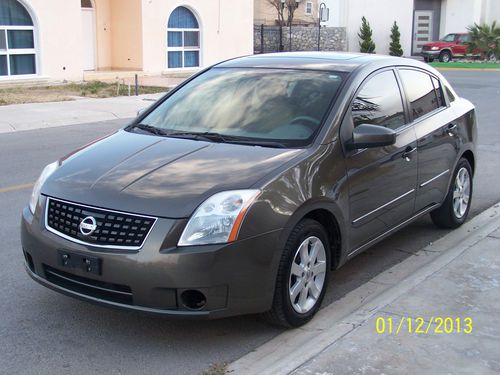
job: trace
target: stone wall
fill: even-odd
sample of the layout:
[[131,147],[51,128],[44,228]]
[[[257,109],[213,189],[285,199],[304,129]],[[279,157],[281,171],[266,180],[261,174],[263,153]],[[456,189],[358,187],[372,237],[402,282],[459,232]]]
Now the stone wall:
[[[262,30],[261,25],[254,25],[254,49],[255,53],[260,53],[275,52],[279,51],[280,29],[278,26],[264,26]],[[318,28],[305,26],[292,26],[292,51],[317,51],[318,47]],[[346,34],[346,28],[340,27],[322,27],[321,31],[320,50],[325,51],[347,51]],[[282,27],[282,38],[284,50],[289,52],[290,48],[289,39],[290,41],[289,27]],[[263,36],[263,46],[262,43],[262,34]]]

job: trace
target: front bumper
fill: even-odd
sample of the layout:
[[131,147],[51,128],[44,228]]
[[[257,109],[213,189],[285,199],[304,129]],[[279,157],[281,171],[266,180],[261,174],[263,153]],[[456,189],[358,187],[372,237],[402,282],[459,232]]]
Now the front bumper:
[[[272,302],[279,256],[276,250],[280,230],[228,244],[187,247],[170,246],[177,240],[168,237],[179,236],[177,220],[159,218],[141,250],[134,252],[112,252],[70,241],[50,232],[45,229],[44,212],[38,212],[34,216],[26,207],[22,214],[21,236],[27,272],[35,281],[58,292],[91,302],[109,306],[176,317],[215,318],[237,315],[263,312],[270,309]],[[89,273],[79,268],[68,268],[61,265],[57,254],[60,250],[100,258],[102,263],[102,271],[100,275]],[[194,309],[187,306],[182,296],[185,291],[201,292],[207,300],[203,307]],[[41,207],[45,207],[45,200],[43,196]]]
[[438,50],[433,51],[431,50],[427,50],[425,51],[421,51],[421,56],[424,57],[433,58],[435,59],[439,57],[440,51]]

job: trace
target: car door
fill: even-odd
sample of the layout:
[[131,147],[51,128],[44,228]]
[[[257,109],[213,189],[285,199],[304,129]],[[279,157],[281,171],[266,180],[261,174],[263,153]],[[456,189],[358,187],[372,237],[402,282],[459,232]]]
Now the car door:
[[470,39],[469,35],[465,34],[461,35],[459,35],[454,46],[453,54],[456,55],[461,56],[465,56],[465,55],[467,51],[467,43],[468,43]]
[[347,151],[345,160],[349,190],[351,254],[359,247],[403,221],[412,215],[414,209],[415,193],[417,178],[417,155],[415,130],[408,123],[399,83],[394,70],[388,69],[369,76],[359,88],[343,123],[342,134],[351,134],[355,127],[364,124],[370,124],[388,127],[398,132],[395,145]]
[[418,183],[415,207],[417,212],[442,201],[447,193],[448,183],[450,179],[459,148],[459,138],[456,133],[458,125],[452,108],[448,107],[445,101],[440,81],[435,77],[423,71],[409,68],[400,68],[399,72],[406,94],[411,115],[417,138],[418,160]]

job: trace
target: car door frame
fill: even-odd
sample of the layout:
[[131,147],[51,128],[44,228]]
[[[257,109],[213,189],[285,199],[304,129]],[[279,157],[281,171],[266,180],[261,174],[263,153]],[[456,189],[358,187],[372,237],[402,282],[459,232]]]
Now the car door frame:
[[[352,139],[352,132],[354,128],[351,113],[352,104],[355,99],[364,86],[372,77],[385,71],[391,71],[394,75],[398,86],[405,118],[405,125],[395,129],[398,138],[403,133],[413,131],[414,139],[411,143],[417,146],[417,137],[411,120],[408,101],[406,97],[406,93],[403,88],[403,84],[397,70],[398,66],[386,66],[372,71],[363,77],[348,100],[347,105],[340,128],[340,140],[342,145],[344,158],[346,161],[346,173],[348,173],[347,163],[347,159],[362,153],[368,149],[348,150],[346,146],[349,140]],[[381,231],[375,231],[363,241],[356,243],[352,237],[350,241],[350,248],[347,256],[351,257],[357,254],[379,238],[390,232],[396,227],[410,218],[414,215],[414,205],[418,181],[418,176],[416,174],[415,185],[409,195],[413,196],[413,203],[411,211],[407,213],[406,218],[401,220],[401,223],[394,223],[393,227],[388,227]],[[359,218],[354,218],[352,214],[351,205],[349,201],[349,235],[353,237],[353,226]],[[376,209],[375,212],[388,206],[394,203],[401,198],[406,198],[407,194],[400,197],[394,197]],[[402,156],[405,151],[398,151],[398,155]],[[418,159],[417,160],[416,169],[415,173],[418,173]],[[371,215],[374,211],[365,213]],[[413,157],[418,158],[417,152]],[[350,192],[348,196],[350,200]]]

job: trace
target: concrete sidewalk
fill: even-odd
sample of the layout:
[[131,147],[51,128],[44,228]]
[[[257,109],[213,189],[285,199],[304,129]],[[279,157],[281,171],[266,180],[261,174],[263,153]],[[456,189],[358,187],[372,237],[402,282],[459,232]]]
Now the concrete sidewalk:
[[21,104],[16,105],[0,106],[0,133],[7,133],[11,132],[69,125],[119,119],[131,118],[135,117],[138,111],[147,107],[165,94],[160,93],[158,94],[149,94],[137,96],[106,98],[79,98],[73,101],[41,103]]
[[[322,310],[314,320],[300,329],[287,331],[230,365],[228,372],[238,374],[315,374],[319,375],[358,374],[500,374],[500,204],[496,204],[464,225],[397,265]],[[453,325],[440,325],[436,318],[452,318]],[[377,333],[377,321],[385,324],[385,333]],[[464,318],[471,318],[472,333],[463,332],[470,322]],[[392,334],[389,330],[389,319],[392,319]],[[407,319],[412,319],[411,334]],[[457,330],[457,318],[460,322],[460,334]],[[414,332],[421,322],[419,333]]]

